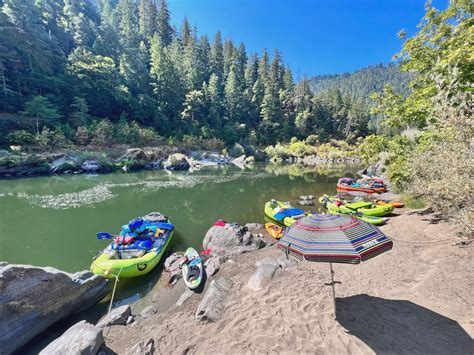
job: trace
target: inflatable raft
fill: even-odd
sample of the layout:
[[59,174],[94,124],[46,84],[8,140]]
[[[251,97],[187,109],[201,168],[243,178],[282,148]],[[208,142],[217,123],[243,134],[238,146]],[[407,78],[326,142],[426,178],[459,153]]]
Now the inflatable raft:
[[90,269],[94,274],[98,274],[108,278],[130,278],[145,275],[155,268],[158,264],[170,243],[174,229],[174,225],[168,222],[167,217],[157,220],[150,220],[147,216],[142,218],[138,218],[123,226],[120,235],[114,238],[113,242],[109,244],[93,262]]
[[264,211],[265,215],[275,222],[289,226],[295,223],[299,219],[304,217],[310,215],[310,213],[300,209],[293,207],[287,203],[275,200],[271,200],[265,204]]

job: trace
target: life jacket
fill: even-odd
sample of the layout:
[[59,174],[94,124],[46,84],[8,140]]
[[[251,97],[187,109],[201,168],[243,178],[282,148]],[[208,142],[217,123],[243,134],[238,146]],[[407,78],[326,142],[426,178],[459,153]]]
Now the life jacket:
[[114,240],[115,244],[120,245],[129,245],[135,242],[135,238],[131,236],[117,236]]

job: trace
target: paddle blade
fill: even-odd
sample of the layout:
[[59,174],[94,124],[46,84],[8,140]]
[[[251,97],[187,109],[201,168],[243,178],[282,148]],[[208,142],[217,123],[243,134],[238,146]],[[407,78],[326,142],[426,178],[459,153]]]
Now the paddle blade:
[[106,232],[100,232],[96,234],[98,240],[99,239],[110,239],[114,237],[110,234]]

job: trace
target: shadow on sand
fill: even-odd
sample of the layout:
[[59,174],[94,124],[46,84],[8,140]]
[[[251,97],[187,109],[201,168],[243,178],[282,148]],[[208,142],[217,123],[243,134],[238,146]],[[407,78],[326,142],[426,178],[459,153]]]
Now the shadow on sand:
[[363,294],[344,298],[337,298],[337,321],[351,334],[355,336],[365,343],[377,353],[406,354],[470,354],[474,348],[474,341],[470,336],[456,321],[409,301],[401,300],[390,300],[371,296]]

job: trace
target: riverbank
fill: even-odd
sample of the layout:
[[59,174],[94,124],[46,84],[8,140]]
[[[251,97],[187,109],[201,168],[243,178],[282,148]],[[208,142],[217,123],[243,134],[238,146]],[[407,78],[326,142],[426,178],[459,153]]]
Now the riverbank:
[[[293,260],[287,268],[278,270],[271,283],[260,291],[253,291],[246,286],[255,269],[255,262],[267,258],[281,258],[284,254],[273,246],[235,257],[223,264],[219,272],[206,282],[226,275],[233,283],[223,317],[214,323],[203,323],[195,318],[196,310],[205,292],[194,294],[180,306],[174,306],[166,311],[160,311],[160,297],[151,297],[151,303],[159,311],[127,326],[112,326],[105,336],[106,346],[118,353],[124,353],[138,342],[153,339],[156,353],[200,353],[211,352],[256,353],[266,352],[371,353],[439,353],[466,354],[472,348],[474,292],[472,273],[474,258],[472,247],[461,248],[455,245],[456,227],[441,221],[425,210],[402,209],[381,229],[395,241],[392,251],[360,265],[335,264],[336,279],[343,283],[337,286],[337,319],[334,321],[330,288],[323,285],[329,278],[329,266],[324,263],[303,263]],[[179,290],[179,283],[171,290]]]
[[256,161],[261,162],[267,161],[296,163],[303,166],[315,166],[323,164],[360,164],[361,160],[353,155],[353,147],[346,144],[342,149],[338,140],[315,147],[303,142],[297,141],[290,145],[276,149],[278,154],[274,153],[276,148],[262,150],[258,149],[248,152],[243,149],[239,150],[232,149],[230,153],[226,150],[193,149],[185,146],[170,146],[166,145],[140,148],[132,148],[125,146],[101,147],[64,150],[49,152],[29,152],[0,150],[0,178],[16,178],[51,175],[92,174],[100,174],[116,172],[134,172],[144,170],[198,170],[203,167],[225,165],[235,165],[242,168]]

